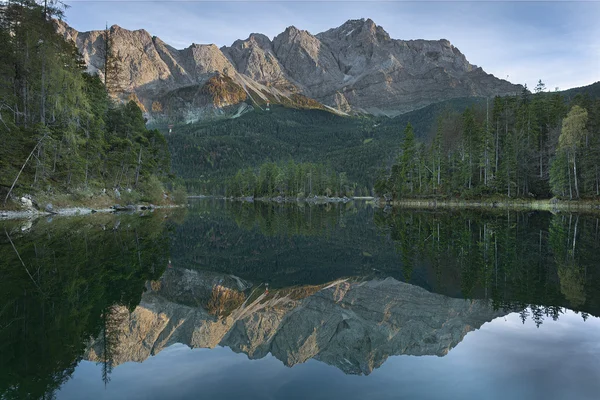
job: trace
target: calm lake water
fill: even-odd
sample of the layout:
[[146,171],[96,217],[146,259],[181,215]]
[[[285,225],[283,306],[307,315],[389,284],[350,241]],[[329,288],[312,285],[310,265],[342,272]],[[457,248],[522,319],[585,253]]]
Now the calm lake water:
[[191,202],[189,209],[154,212],[146,215],[107,215],[0,222],[0,399],[438,399],[598,399],[600,395],[600,235],[598,215],[535,212],[421,211],[395,210],[389,213],[361,202],[321,205],[245,203],[205,199]]

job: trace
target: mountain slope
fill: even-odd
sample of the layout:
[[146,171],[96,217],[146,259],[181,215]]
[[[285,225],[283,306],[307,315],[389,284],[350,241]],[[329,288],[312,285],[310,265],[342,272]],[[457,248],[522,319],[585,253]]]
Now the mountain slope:
[[[339,27],[315,35],[292,26],[271,40],[262,34],[253,33],[245,40],[238,40],[228,47],[193,44],[184,50],[177,50],[143,30],[130,31],[116,26],[110,28],[116,53],[121,56],[124,69],[123,86],[127,92],[135,93],[152,117],[194,121],[213,115],[242,113],[247,104],[262,106],[268,102],[293,105],[303,108],[321,108],[335,111],[393,116],[443,100],[461,97],[512,94],[521,90],[521,86],[498,79],[469,63],[464,55],[446,40],[396,40],[370,19],[349,21]],[[102,66],[100,54],[105,39],[101,31],[79,32],[59,21],[56,29],[67,38],[74,41],[82,54],[90,72],[98,72]],[[217,75],[230,83],[222,91],[246,92],[246,96],[222,96],[216,101],[206,90],[206,83]]]
[[[460,98],[434,104],[393,118],[377,117],[343,117],[320,110],[298,110],[276,106],[269,112],[259,110],[243,115],[239,118],[175,126],[172,134],[166,136],[172,156],[173,170],[188,183],[188,189],[194,193],[219,193],[227,178],[235,175],[238,169],[258,166],[268,161],[285,163],[291,159],[297,162],[313,162],[333,165],[338,172],[346,172],[350,181],[359,184],[359,188],[371,188],[381,167],[392,162],[399,150],[403,131],[409,121],[413,124],[416,134],[425,140],[432,134],[437,115],[447,110],[461,112],[468,106],[485,103],[485,98]],[[156,125],[163,130],[166,126]]]

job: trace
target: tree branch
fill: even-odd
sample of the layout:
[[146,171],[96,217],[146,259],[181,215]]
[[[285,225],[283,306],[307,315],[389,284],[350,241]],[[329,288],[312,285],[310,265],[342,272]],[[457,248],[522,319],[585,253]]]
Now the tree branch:
[[39,286],[30,273],[28,269],[20,256],[19,252],[18,251],[10,237],[5,227],[5,233],[15,252],[18,258],[25,270],[27,274],[30,278],[33,283],[42,295],[46,295],[44,293]]
[[21,174],[25,167],[37,148],[42,142],[46,137],[49,133],[47,131],[40,139],[32,150],[22,166],[6,196],[4,200],[3,205],[5,206],[9,197]]

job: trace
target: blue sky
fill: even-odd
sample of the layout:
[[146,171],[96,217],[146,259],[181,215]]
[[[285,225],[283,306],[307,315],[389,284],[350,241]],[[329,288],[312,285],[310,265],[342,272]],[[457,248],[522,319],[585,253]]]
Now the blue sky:
[[595,1],[401,1],[229,1],[65,0],[70,7],[67,13],[67,22],[77,30],[83,31],[103,28],[105,24],[116,24],[128,29],[145,29],[177,48],[184,48],[193,43],[214,43],[220,46],[229,45],[237,39],[246,39],[251,32],[263,33],[272,38],[291,24],[314,34],[340,25],[348,19],[371,18],[395,39],[447,39],[464,53],[470,62],[499,77],[534,88],[539,78],[543,80],[549,89],[565,89],[590,84],[600,79],[600,2]]

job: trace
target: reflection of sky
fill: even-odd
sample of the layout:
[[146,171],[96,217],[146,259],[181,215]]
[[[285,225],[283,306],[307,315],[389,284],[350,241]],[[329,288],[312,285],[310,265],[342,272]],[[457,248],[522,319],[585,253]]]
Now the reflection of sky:
[[58,395],[58,399],[283,399],[494,399],[597,399],[600,390],[600,319],[590,317],[585,323],[580,316],[568,311],[557,322],[548,319],[538,329],[530,319],[523,325],[517,313],[499,318],[468,334],[463,341],[445,357],[428,356],[424,357],[404,356],[391,357],[368,377],[347,375],[336,368],[314,360],[288,368],[272,356],[250,361],[244,354],[236,354],[226,348],[191,350],[182,345],[174,345],[142,363],[127,363],[115,368],[107,387],[102,383],[100,366],[86,361],[82,362]]

